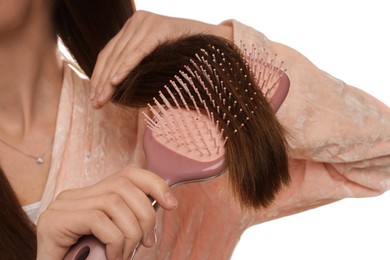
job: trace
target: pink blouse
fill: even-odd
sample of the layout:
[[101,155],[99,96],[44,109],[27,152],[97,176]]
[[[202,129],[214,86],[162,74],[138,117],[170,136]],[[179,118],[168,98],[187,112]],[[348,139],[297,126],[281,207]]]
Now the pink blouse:
[[[283,60],[291,83],[289,95],[276,115],[295,138],[289,142],[292,148],[291,165],[292,184],[278,195],[276,200],[269,209],[256,212],[243,212],[232,197],[228,187],[226,174],[209,182],[188,184],[173,188],[179,200],[179,207],[170,213],[159,209],[157,224],[158,242],[152,249],[140,248],[135,259],[229,259],[244,230],[252,225],[300,212],[348,197],[365,197],[379,195],[390,188],[390,108],[360,90],[348,85],[315,67],[311,62],[302,55],[289,47],[270,41],[261,33],[236,21],[227,21],[234,29],[234,39],[236,43],[244,42],[248,47],[252,44],[278,54],[278,59]],[[110,103],[100,110],[93,109],[89,100],[89,81],[80,77],[70,68],[66,66],[57,121],[51,169],[40,207],[39,212],[43,211],[60,191],[70,188],[91,185],[129,164],[141,167],[145,165],[142,143],[142,138],[145,128],[143,117],[136,109],[124,110]]]

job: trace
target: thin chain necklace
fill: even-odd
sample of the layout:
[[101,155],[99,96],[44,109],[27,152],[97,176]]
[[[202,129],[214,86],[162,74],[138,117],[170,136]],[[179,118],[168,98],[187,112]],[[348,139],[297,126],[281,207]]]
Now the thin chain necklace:
[[45,156],[49,151],[52,146],[53,142],[53,140],[50,144],[48,148],[42,155],[38,156],[37,157],[27,153],[21,150],[16,147],[13,146],[1,139],[0,138],[0,142],[12,149],[22,154],[35,160],[36,163],[40,165],[44,163],[45,162],[44,158]]

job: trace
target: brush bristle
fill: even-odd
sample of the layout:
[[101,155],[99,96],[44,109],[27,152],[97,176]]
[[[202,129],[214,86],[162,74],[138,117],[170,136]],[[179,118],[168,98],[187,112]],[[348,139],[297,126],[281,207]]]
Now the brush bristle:
[[148,104],[153,117],[144,113],[148,127],[153,133],[156,140],[174,152],[189,158],[200,161],[210,161],[225,155],[225,150],[224,145],[226,141],[216,124],[204,115],[189,109],[183,109],[179,107],[173,108],[171,104],[166,99],[164,107],[156,98],[154,106]]
[[277,54],[271,55],[266,49],[258,50],[253,43],[249,51],[245,44],[241,42],[240,50],[241,50],[243,59],[247,60],[247,65],[253,77],[256,84],[268,101],[270,100],[279,87],[281,79],[285,74],[287,70],[283,68],[284,64],[284,61],[277,62]]

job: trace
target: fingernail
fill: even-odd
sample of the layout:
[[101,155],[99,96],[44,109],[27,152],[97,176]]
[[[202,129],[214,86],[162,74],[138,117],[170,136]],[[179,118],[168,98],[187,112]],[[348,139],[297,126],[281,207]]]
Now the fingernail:
[[118,82],[120,78],[119,75],[115,75],[115,76],[111,78],[110,83],[116,85]]
[[170,203],[172,206],[176,206],[178,203],[177,199],[176,198],[172,193],[173,192],[168,191],[170,192],[165,193],[165,198],[169,205]]
[[92,103],[93,108],[97,109],[100,108],[100,104],[98,100],[96,99],[94,99]]
[[147,236],[146,239],[146,243],[151,246],[153,246],[156,242],[157,239],[155,229],[151,231],[150,231]]
[[126,71],[124,72],[120,72],[115,75],[111,78],[110,83],[114,85],[117,85],[122,82],[129,73]]

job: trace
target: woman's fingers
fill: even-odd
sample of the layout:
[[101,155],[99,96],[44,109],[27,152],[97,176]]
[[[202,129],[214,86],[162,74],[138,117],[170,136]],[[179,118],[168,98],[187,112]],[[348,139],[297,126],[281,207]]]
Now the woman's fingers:
[[108,216],[97,210],[73,211],[68,211],[46,210],[39,218],[37,226],[38,252],[37,259],[63,259],[68,250],[71,245],[75,244],[80,237],[85,234],[94,234],[102,243],[106,244],[106,253],[109,259],[121,259],[128,256],[123,256],[124,241],[122,232],[116,227],[108,217]]
[[[107,91],[111,88],[110,93],[114,91],[113,86],[115,85],[111,85],[109,77],[112,75],[112,71],[115,64],[119,62],[119,58],[124,49],[128,49],[133,47],[129,46],[126,46],[129,42],[130,39],[134,38],[129,44],[133,44],[137,42],[134,35],[137,35],[137,31],[140,29],[136,26],[130,26],[132,20],[142,20],[135,23],[139,24],[142,23],[143,17],[139,18],[138,19],[139,15],[135,15],[128,20],[120,31],[107,45],[100,53],[96,64],[97,68],[93,73],[91,80],[92,89],[91,96],[91,100],[100,102],[108,97],[103,91]],[[92,104],[96,105],[99,103],[95,102]]]
[[[118,84],[126,77],[128,73],[120,75],[115,74],[118,66],[124,66],[133,68],[141,59],[137,57],[141,54],[138,50],[138,46],[142,44],[151,46],[149,52],[152,50],[153,46],[148,39],[146,31],[148,30],[146,22],[148,15],[144,15],[144,12],[137,12],[129,19],[121,30],[118,37],[114,37],[110,44],[109,48],[104,48],[97,62],[97,65],[99,62],[99,68],[103,68],[93,72],[93,79],[91,82],[95,93],[91,95],[94,107],[97,109],[109,101]],[[116,75],[116,79],[121,78],[117,84],[112,84],[113,75]],[[123,61],[123,56],[127,56],[126,63],[131,63],[126,65]],[[154,35],[150,35],[149,39],[153,39]]]
[[175,197],[165,181],[155,174],[149,171],[142,169],[131,167],[126,167],[116,174],[109,177],[93,186],[71,190],[61,192],[57,197],[57,199],[78,199],[84,197],[90,197],[97,196],[103,193],[118,193],[127,201],[131,200],[131,196],[128,194],[129,190],[129,186],[133,185],[143,192],[144,194],[149,195],[159,203],[159,205],[168,210],[174,209],[177,205],[177,201]]
[[92,99],[96,96],[97,90],[96,88],[98,87],[107,64],[107,58],[114,48],[120,37],[124,34],[124,30],[120,30],[119,33],[114,36],[107,44],[104,48],[99,54],[97,58],[97,59],[93,73],[91,77],[91,85],[90,98]]
[[[148,197],[140,191],[135,190],[133,192],[126,194],[131,196],[131,200],[127,202],[119,195],[115,193],[98,196],[90,197],[74,200],[58,200],[49,206],[51,210],[70,211],[92,210],[96,209],[102,212],[111,219],[111,220],[119,229],[123,234],[125,242],[125,250],[133,248],[138,244],[140,240],[146,241],[147,236],[155,227],[155,212],[149,201]],[[144,243],[145,246],[149,247],[154,245],[154,243]]]
[[155,228],[156,214],[149,197],[155,198],[162,207],[169,210],[176,207],[177,201],[164,180],[148,171],[132,167],[128,167],[92,186],[68,190],[59,194],[56,199],[40,217],[38,223],[38,240],[40,245],[38,249],[40,255],[54,259],[64,255],[71,245],[75,243],[80,236],[93,234],[107,246],[107,254],[113,257],[129,257],[140,242],[147,247],[155,245]]
[[172,191],[170,189],[165,181],[153,173],[147,170],[143,170],[143,174],[136,174],[138,175],[131,174],[127,174],[133,170],[130,166],[127,170],[122,172],[126,177],[131,179],[132,183],[135,185],[146,194],[153,198],[163,208],[167,210],[171,210],[175,208],[178,202]]
[[160,43],[180,38],[185,35],[190,35],[198,33],[205,33],[217,35],[225,37],[231,37],[231,28],[227,26],[212,25],[197,21],[186,19],[163,16],[144,11],[137,11],[126,23],[121,30],[107,45],[102,51],[99,56],[92,76],[91,85],[91,97],[92,103],[95,108],[100,108],[110,100],[116,88],[139,62],[156,48]]
[[110,58],[110,65],[111,69],[107,78],[107,83],[114,85],[119,84],[134,67],[161,42],[168,40],[168,38],[173,37],[172,32],[170,32],[170,24],[174,19],[169,17],[157,15],[141,11],[136,13],[127,21],[127,25],[124,30],[125,32],[114,54]]

